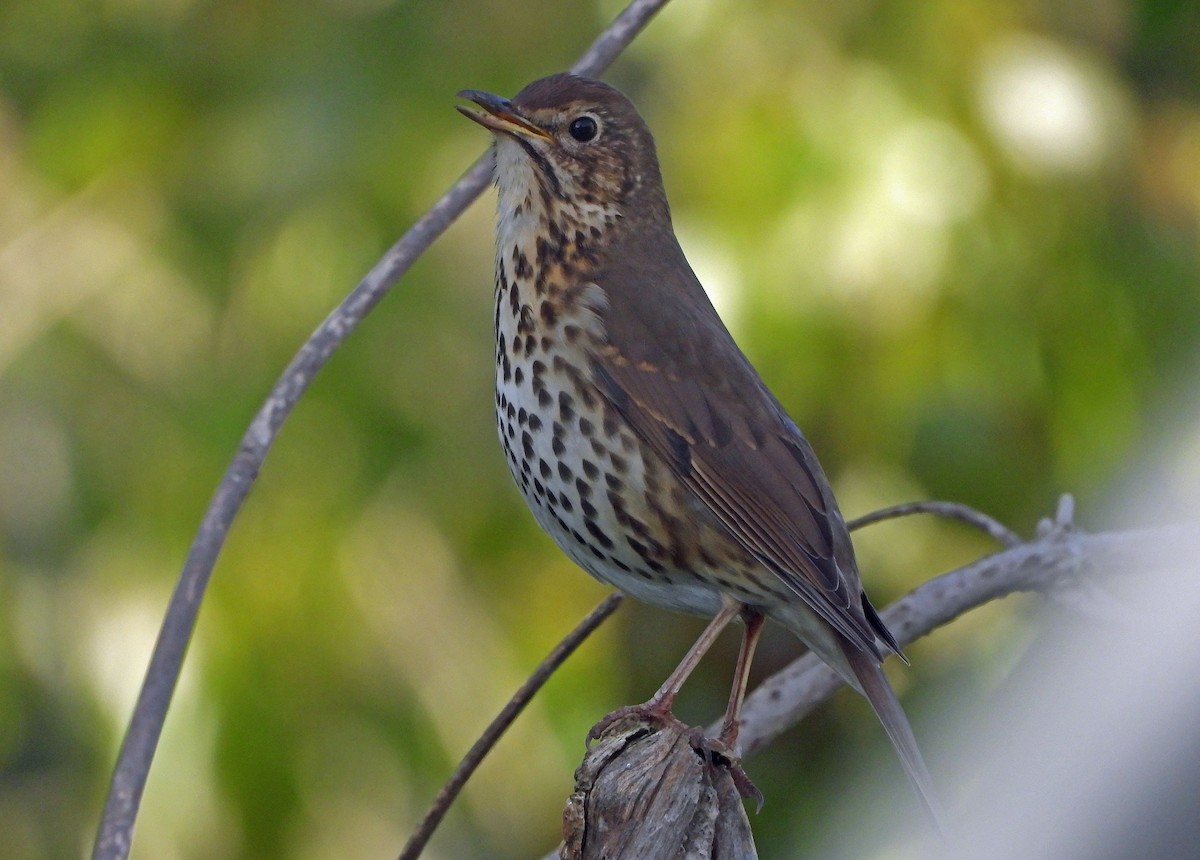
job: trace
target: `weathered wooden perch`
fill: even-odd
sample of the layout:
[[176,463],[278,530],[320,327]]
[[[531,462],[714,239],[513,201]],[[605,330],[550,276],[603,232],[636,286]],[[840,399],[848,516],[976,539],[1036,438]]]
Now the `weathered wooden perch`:
[[559,860],[616,860],[621,857],[648,860],[746,860],[758,857],[741,795],[726,763],[715,763],[698,746],[703,734],[678,722],[664,725],[637,717],[625,717],[608,726],[590,748],[576,774],[575,791],[568,797],[563,818],[564,841],[558,851]]

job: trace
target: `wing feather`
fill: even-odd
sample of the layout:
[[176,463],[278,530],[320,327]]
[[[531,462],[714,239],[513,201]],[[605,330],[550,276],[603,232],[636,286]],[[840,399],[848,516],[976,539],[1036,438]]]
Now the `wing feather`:
[[[675,475],[735,538],[831,626],[862,650],[879,654],[873,630],[866,617],[850,542],[827,482],[811,448],[735,344],[684,260],[683,269],[626,259],[600,273],[597,283],[610,297],[601,314],[606,343],[592,355],[593,377],[600,391],[646,445],[668,463]],[[672,281],[676,290],[663,289],[663,280]]]

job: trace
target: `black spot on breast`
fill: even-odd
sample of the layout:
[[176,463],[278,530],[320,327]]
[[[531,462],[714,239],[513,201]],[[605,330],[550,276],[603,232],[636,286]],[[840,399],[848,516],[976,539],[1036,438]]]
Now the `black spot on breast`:
[[610,490],[606,495],[610,505],[612,507],[616,521],[622,525],[627,525],[631,519],[625,506],[623,498]]
[[598,478],[600,471],[597,465],[593,462],[589,460],[584,460],[582,463],[582,467],[585,474],[589,480],[594,481]]
[[578,422],[580,431],[584,436],[591,437],[594,432],[594,426],[591,421],[584,417],[580,417]]
[[614,474],[610,472],[605,472],[605,481],[610,491],[618,492],[624,488],[624,481]]
[[560,391],[558,396],[559,414],[561,420],[565,423],[572,421],[574,414],[574,404],[573,399],[570,394],[565,391]]
[[[587,498],[591,496],[593,487],[581,478],[576,478],[575,483],[576,489],[581,498]],[[585,472],[586,470],[586,460],[585,462]]]
[[611,539],[596,523],[589,519],[585,521],[585,526],[588,531],[596,540],[600,545],[606,549],[611,549],[614,545]]
[[557,311],[553,303],[548,300],[543,300],[539,306],[539,313],[543,322],[548,325],[553,325],[557,319]]
[[564,462],[560,460],[558,463],[558,473],[561,480],[565,483],[571,483],[574,479],[574,474],[571,468]]
[[589,522],[597,516],[598,512],[595,506],[586,498],[582,498],[580,504],[580,509],[584,516]]
[[513,259],[515,267],[515,274],[517,278],[526,279],[533,273],[528,259],[522,251],[518,248],[514,247]]
[[650,537],[650,532],[648,526],[642,521],[637,519],[631,518],[629,524],[630,528],[643,539],[655,544],[657,547],[657,543]]
[[524,372],[522,367],[518,366],[513,370],[513,380],[516,386],[522,386],[524,379]]
[[518,411],[517,416],[518,423],[522,425],[526,425],[528,418],[528,414],[525,408],[521,407]]
[[539,458],[539,469],[542,479],[548,479],[553,475],[553,471],[548,462],[544,459]]
[[528,418],[528,426],[532,431],[537,432],[541,430],[542,426],[542,419],[536,414],[530,414]]
[[545,387],[542,387],[537,393],[539,404],[543,409],[548,409],[553,403],[553,397]]
[[522,440],[522,448],[526,457],[531,461],[534,457],[535,451],[531,434],[527,431],[522,433],[521,442]]

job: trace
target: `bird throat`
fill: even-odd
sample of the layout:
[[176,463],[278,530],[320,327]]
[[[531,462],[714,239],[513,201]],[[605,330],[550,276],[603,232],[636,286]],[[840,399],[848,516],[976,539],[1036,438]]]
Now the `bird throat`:
[[577,354],[582,362],[585,337],[602,338],[599,316],[604,304],[604,296],[591,277],[601,262],[599,243],[620,216],[614,205],[604,205],[565,172],[561,176],[550,161],[522,142],[502,137],[497,142],[498,221],[496,255],[495,329],[498,351],[503,338],[510,363],[517,359],[533,359],[534,353],[552,351],[566,361]]

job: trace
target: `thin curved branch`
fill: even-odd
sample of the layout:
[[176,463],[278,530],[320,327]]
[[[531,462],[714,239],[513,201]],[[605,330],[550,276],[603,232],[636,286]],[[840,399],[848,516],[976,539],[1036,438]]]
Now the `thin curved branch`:
[[847,527],[851,531],[885,520],[920,513],[927,513],[963,522],[985,533],[1005,547],[1015,547],[1024,542],[1022,538],[997,520],[988,515],[960,503],[941,501],[918,501],[897,505],[872,512],[848,522]]
[[[493,171],[490,149],[394,244],[339,306],[324,320],[283,372],[242,438],[238,450],[219,483],[192,544],[169,604],[114,770],[92,853],[93,860],[124,860],[130,852],[134,823],[161,731],[208,582],[231,525],[240,510],[283,423],[318,372],[333,353],[416,260],[485,188]],[[668,0],[633,0],[587,51],[573,70],[594,76],[602,72]]]

